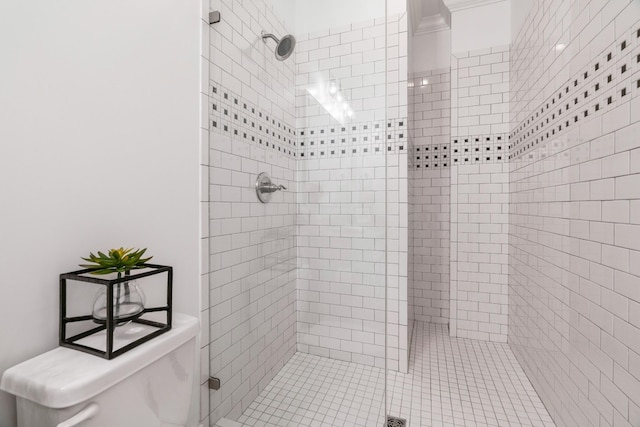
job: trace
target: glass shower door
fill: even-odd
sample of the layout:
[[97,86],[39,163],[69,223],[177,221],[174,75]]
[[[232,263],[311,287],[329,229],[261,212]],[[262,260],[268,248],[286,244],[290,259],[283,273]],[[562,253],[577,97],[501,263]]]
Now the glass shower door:
[[[220,390],[211,390],[205,411],[212,426],[222,417],[248,424],[294,425],[298,424],[384,426],[386,415],[385,391],[386,369],[400,369],[406,356],[406,327],[401,306],[406,300],[406,253],[398,248],[406,245],[406,203],[403,209],[402,154],[407,151],[406,114],[402,109],[401,74],[407,71],[400,58],[401,16],[387,20],[384,0],[346,3],[335,0],[319,2],[245,0],[239,1],[212,1],[212,9],[221,11],[221,21],[210,26],[209,149],[209,342],[207,348],[210,376],[220,379]],[[268,175],[273,185],[267,204],[257,198],[256,180],[261,173]],[[289,33],[296,39],[292,54],[284,59],[278,50]],[[390,172],[394,177],[390,187],[386,181]]]
[[[385,375],[387,351],[386,325],[387,271],[387,154],[396,148],[394,123],[387,120],[387,21],[384,1],[370,1],[361,10],[345,2],[318,2],[317,8],[305,16],[307,32],[299,33],[301,49],[297,52],[297,114],[299,151],[297,180],[298,186],[298,274],[297,325],[298,349],[305,358],[324,365],[325,380],[334,397],[322,425],[347,425],[382,426],[385,422]],[[341,17],[328,19],[326,14],[340,11]]]

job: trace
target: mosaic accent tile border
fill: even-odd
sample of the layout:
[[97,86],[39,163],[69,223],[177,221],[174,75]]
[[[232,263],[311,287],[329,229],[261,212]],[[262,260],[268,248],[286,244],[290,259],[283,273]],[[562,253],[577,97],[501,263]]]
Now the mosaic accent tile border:
[[517,159],[544,143],[561,135],[578,123],[600,116],[618,107],[621,103],[640,95],[640,21],[614,43],[604,50],[579,73],[575,75],[559,88],[556,93],[540,104],[527,119],[518,124],[509,136],[509,159]]
[[363,156],[383,153],[386,145],[387,153],[399,153],[408,151],[408,118],[400,118],[387,121],[386,128],[384,121],[378,121],[356,122],[343,125],[338,124],[329,126],[301,128],[297,129],[298,139],[298,158],[305,159]]
[[436,169],[450,166],[450,145],[446,143],[441,144],[434,143],[430,144],[422,144],[412,147],[411,157],[413,166],[412,167],[416,169]]
[[209,119],[212,132],[229,135],[253,144],[270,148],[292,158],[300,158],[304,159],[370,155],[383,153],[386,145],[387,152],[398,153],[408,151],[408,118],[388,120],[386,127],[384,121],[355,122],[343,125],[338,124],[330,126],[314,127],[296,129],[291,125],[274,118],[266,111],[247,101],[240,96],[216,83],[210,85],[210,98]]
[[508,134],[496,134],[492,135],[457,137],[452,137],[451,144],[451,157],[453,165],[462,164],[489,163],[501,163],[507,160],[508,142]]
[[248,143],[266,147],[292,158],[297,156],[296,137],[296,129],[287,123],[275,118],[269,113],[244,99],[238,95],[216,83],[212,82],[210,86],[209,118],[211,131],[216,133],[225,134],[243,140]]
[[451,165],[487,163],[501,163],[506,161],[507,149],[507,134],[499,135],[472,136],[462,137],[452,137],[450,143],[418,145],[412,148],[411,155],[414,169],[434,169],[451,167]]

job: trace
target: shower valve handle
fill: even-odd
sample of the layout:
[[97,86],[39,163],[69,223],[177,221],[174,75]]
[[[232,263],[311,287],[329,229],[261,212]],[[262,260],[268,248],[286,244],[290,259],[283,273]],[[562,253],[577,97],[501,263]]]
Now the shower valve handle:
[[264,193],[271,193],[282,190],[287,190],[285,189],[287,188],[282,185],[270,184],[264,184],[260,186],[260,191]]
[[265,203],[269,202],[273,193],[282,190],[286,190],[285,186],[272,183],[270,177],[265,173],[260,173],[257,178],[255,185],[256,193],[260,202]]

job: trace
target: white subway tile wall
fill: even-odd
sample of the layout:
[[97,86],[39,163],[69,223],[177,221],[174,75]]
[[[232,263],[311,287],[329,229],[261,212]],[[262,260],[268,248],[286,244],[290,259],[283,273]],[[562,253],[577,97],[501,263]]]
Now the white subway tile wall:
[[509,46],[501,46],[477,51],[465,52],[455,52],[452,57],[452,137],[463,137],[477,135],[488,135],[505,134],[509,132]]
[[[415,111],[414,121],[411,123],[415,145],[418,146],[436,144],[448,144],[451,131],[451,70],[447,68],[417,73],[412,75],[409,84],[413,98],[411,103],[414,107]],[[419,164],[425,161],[434,161],[438,159],[424,159],[414,163]]]
[[298,128],[333,125],[335,121],[319,103],[309,94],[308,90],[319,89],[323,85],[334,82],[353,111],[355,120],[363,122],[372,121],[385,121],[385,18],[357,23],[316,33],[298,34],[296,84],[298,88],[296,104],[297,108]]
[[508,333],[508,241],[509,219],[509,181],[507,133],[509,129],[509,46],[503,46],[479,51],[456,53],[452,56],[451,217],[451,280],[450,329],[453,336],[500,342],[506,342]]
[[[406,209],[406,200],[400,207],[398,186],[407,182],[406,169],[399,166],[406,161],[406,155],[388,156],[386,175],[384,155],[313,160],[298,160],[298,223],[298,261],[299,265],[298,294],[298,349],[305,352],[378,366],[384,366],[385,274],[385,204],[388,200],[390,226],[388,230],[389,260],[389,348],[390,359],[398,363],[399,351],[406,351],[406,340],[402,344],[400,334],[409,335],[402,327],[407,327],[406,294],[401,295],[399,290],[402,286],[406,291],[406,231],[403,237],[398,229],[407,227],[406,221],[400,224],[400,209]],[[385,199],[385,174],[390,188]]]
[[298,316],[298,350],[307,353],[382,367],[384,363],[384,351],[385,283],[384,279],[385,243],[385,155],[374,155],[333,159],[299,160],[297,176],[298,186],[298,261],[299,265],[297,310]]
[[451,326],[452,336],[462,337],[501,342],[507,342],[508,312],[508,228],[509,199],[508,165],[503,163],[452,166],[451,187]]
[[[288,61],[278,62],[274,56],[272,44],[263,44],[260,39],[261,30],[282,34],[289,33],[274,14],[270,1],[226,1],[211,0],[208,10],[221,10],[223,19],[209,29],[210,54],[209,113],[209,195],[208,282],[207,291],[209,330],[209,368],[204,371],[221,380],[221,389],[212,393],[203,385],[203,406],[207,408],[208,422],[213,426],[222,417],[237,418],[295,353],[296,337],[295,329],[296,233],[295,156],[296,152],[294,76],[295,70],[295,53]],[[269,205],[260,203],[256,197],[254,182],[259,172],[268,172],[275,183],[284,185],[289,191],[275,193]]]
[[[388,281],[388,352],[390,369],[406,371],[408,362],[407,255],[408,213],[407,176],[408,147],[407,100],[407,22],[405,14],[387,17],[388,101],[385,123],[385,18],[362,22],[313,34],[301,34],[297,59],[297,112],[298,154],[297,158],[298,254],[297,333],[298,351],[383,368],[385,353],[385,211],[387,215]],[[335,82],[354,113],[353,118],[341,126],[309,93],[320,83]]]
[[409,81],[410,96],[409,100],[410,116],[409,212],[410,230],[409,236],[410,264],[409,308],[414,320],[436,323],[449,323],[450,249],[450,168],[449,159],[451,90],[450,81],[451,71],[447,70],[434,70],[412,75]]
[[587,1],[537,0],[512,47],[511,63],[512,125],[510,156],[509,343],[555,421],[560,426],[640,426],[640,247],[638,243],[640,183],[637,153],[640,147],[640,4],[636,1]]

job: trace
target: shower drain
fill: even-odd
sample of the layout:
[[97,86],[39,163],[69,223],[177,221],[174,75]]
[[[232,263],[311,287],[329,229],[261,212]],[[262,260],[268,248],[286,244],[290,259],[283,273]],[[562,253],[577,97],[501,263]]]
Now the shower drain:
[[407,423],[405,419],[395,417],[391,416],[388,416],[387,421],[386,427],[406,427]]

